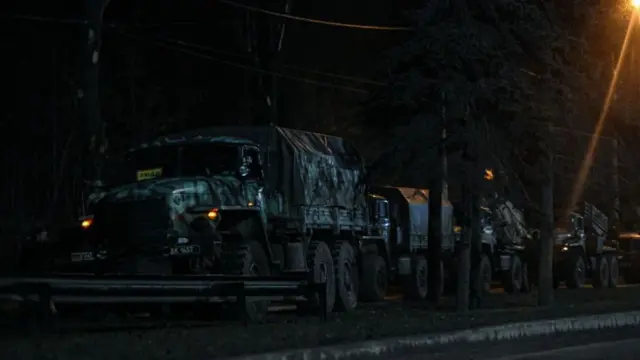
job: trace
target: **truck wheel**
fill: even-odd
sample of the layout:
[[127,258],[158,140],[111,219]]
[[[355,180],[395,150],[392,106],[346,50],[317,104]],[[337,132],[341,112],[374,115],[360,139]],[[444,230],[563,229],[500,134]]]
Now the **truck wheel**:
[[521,259],[518,255],[513,255],[511,259],[511,264],[510,268],[503,273],[503,287],[505,292],[510,293],[516,293],[521,291],[523,279],[523,267]]
[[595,268],[593,274],[593,288],[604,288],[608,287],[609,283],[609,275],[610,277],[609,265],[606,255],[598,255],[596,261]]
[[585,287],[584,286],[586,278],[586,266],[584,258],[581,253],[574,252],[576,253],[571,254],[567,260],[566,267],[566,272],[564,277],[567,287],[572,289]]
[[404,280],[404,294],[408,300],[423,300],[426,298],[428,291],[428,263],[424,256],[416,255],[411,258],[411,274],[407,275]]
[[[270,273],[269,263],[265,251],[259,243],[255,241],[246,241],[235,245],[227,243],[222,257],[223,265],[223,272],[229,274],[259,276],[268,276]],[[245,315],[248,321],[253,322],[263,322],[267,315],[270,302],[267,300],[247,300],[245,310]]]
[[[333,309],[336,301],[336,278],[334,264],[330,249],[326,243],[321,241],[311,241],[307,250],[307,267],[312,273],[314,280],[318,282],[326,281],[326,311],[330,313]],[[300,310],[307,310],[319,308],[320,301],[317,295],[314,298],[308,299],[308,303],[299,305]]]
[[364,301],[374,302],[375,301],[382,301],[387,294],[388,280],[387,268],[384,259],[380,256],[376,254],[365,254],[362,259],[361,279],[360,288],[360,298]]
[[347,312],[354,310],[358,303],[358,293],[357,289],[358,281],[358,274],[357,263],[353,247],[348,242],[342,241],[338,241],[333,248],[333,255],[335,273],[336,289],[336,302],[335,304],[336,310]]
[[619,267],[618,260],[615,254],[609,254],[607,255],[607,259],[609,266],[609,280],[608,278],[609,286],[610,288],[614,288],[617,287],[619,280]]

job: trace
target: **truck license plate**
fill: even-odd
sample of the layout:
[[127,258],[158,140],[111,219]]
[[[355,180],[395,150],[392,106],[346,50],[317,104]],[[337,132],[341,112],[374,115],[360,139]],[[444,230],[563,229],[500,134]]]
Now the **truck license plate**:
[[78,262],[93,261],[97,259],[102,260],[106,259],[106,251],[99,251],[95,257],[93,252],[73,252],[70,254],[71,262]]
[[171,248],[170,251],[170,255],[172,256],[179,255],[183,255],[198,254],[200,251],[199,246],[195,245],[189,245],[185,246],[176,246]]

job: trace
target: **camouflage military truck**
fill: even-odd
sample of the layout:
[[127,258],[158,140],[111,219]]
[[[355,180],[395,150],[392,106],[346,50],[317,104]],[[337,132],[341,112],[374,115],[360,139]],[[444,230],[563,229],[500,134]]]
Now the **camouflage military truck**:
[[[365,188],[361,181],[363,174],[363,164],[359,154],[351,144],[340,138],[319,134],[276,127],[217,127],[160,138],[129,152],[119,185],[105,192],[94,206],[92,215],[81,221],[89,240],[71,250],[74,262],[104,263],[132,273],[208,273],[266,275],[309,269],[317,280],[327,279],[327,309],[351,310],[357,306],[357,251],[360,238],[369,233]],[[248,310],[258,317],[258,309]]]
[[[360,296],[362,300],[375,301],[381,300],[386,295],[388,283],[393,282],[402,287],[407,297],[418,301],[426,297],[428,288],[428,265],[427,261],[429,216],[429,190],[413,188],[378,186],[369,190],[369,206],[373,227],[372,237],[363,237],[362,245]],[[442,204],[442,251],[444,256],[440,263],[441,271],[440,287],[444,286],[446,274],[444,263],[450,260],[454,247],[453,218],[453,207],[446,199]]]

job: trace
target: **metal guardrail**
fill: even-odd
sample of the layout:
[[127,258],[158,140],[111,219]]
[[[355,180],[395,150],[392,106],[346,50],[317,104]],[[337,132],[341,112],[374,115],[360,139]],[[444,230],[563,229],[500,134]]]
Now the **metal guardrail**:
[[78,304],[98,304],[149,303],[163,304],[180,303],[207,303],[236,302],[245,323],[247,322],[245,311],[248,296],[255,299],[280,299],[284,297],[298,297],[303,296],[310,300],[317,295],[319,300],[319,312],[326,320],[326,282],[315,282],[308,272],[297,272],[284,275],[264,277],[225,275],[135,275],[113,274],[102,275],[82,274],[52,274],[40,276],[12,276],[0,277],[0,298],[20,301],[38,311],[53,312],[57,303]]

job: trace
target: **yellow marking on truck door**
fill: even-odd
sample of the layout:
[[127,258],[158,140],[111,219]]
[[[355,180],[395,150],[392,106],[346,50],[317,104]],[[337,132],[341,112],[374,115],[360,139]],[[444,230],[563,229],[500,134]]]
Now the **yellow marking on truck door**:
[[137,171],[137,181],[139,181],[151,179],[158,177],[162,175],[162,168],[153,168],[155,169],[151,169],[141,170]]

